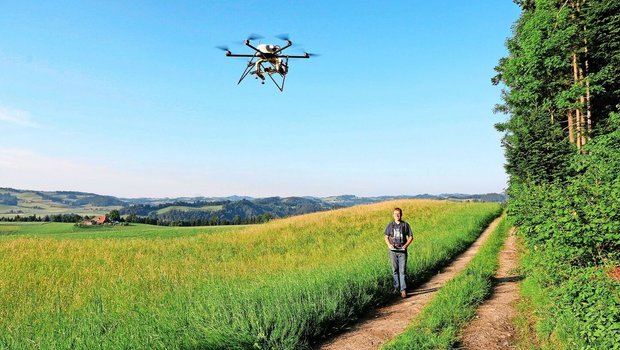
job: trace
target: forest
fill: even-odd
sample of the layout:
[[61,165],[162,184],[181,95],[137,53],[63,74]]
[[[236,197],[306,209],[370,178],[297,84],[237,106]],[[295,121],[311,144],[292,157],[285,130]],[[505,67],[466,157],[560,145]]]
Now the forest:
[[620,2],[613,0],[515,0],[523,11],[513,28],[513,36],[507,40],[508,55],[499,61],[493,83],[503,86],[503,103],[495,107],[496,111],[507,115],[507,120],[495,126],[504,135],[502,143],[505,150],[509,187],[507,192],[509,197],[508,212],[525,241],[526,251],[522,264],[527,277],[521,288],[532,317],[536,320],[537,342],[550,348],[618,349],[620,345],[620,286],[613,279],[620,263],[620,113]]

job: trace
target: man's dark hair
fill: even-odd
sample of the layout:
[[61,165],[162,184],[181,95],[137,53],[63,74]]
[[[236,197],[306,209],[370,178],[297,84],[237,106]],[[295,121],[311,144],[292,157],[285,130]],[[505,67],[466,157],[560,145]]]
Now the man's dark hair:
[[394,208],[394,211],[399,211],[399,212],[402,217],[402,209],[398,207]]

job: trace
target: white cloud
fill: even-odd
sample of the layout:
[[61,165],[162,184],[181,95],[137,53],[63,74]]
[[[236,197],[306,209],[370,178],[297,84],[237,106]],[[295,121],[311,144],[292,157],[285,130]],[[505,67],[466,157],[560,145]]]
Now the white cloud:
[[6,107],[0,106],[0,122],[2,122],[30,128],[40,128],[41,126],[39,123],[33,120],[28,112],[10,108]]

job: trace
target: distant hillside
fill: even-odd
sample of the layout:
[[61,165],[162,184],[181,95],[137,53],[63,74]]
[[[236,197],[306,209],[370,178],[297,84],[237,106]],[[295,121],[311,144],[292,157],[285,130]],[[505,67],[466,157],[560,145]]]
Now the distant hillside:
[[0,188],[0,217],[29,216],[33,215],[40,216],[60,214],[70,214],[89,215],[89,216],[106,213],[114,209],[119,209],[129,204],[113,196],[107,196],[89,193],[70,191],[44,191],[20,190],[9,188]]
[[487,202],[493,202],[502,203],[506,202],[507,197],[503,194],[493,193],[487,194],[477,194],[473,195],[463,194],[447,194],[433,195],[429,194],[411,195],[386,196],[370,197],[358,197],[354,195],[345,195],[319,198],[324,202],[342,207],[346,207],[356,205],[381,202],[390,200],[403,199],[424,199],[445,200],[464,201]]
[[242,196],[232,195],[234,196],[220,197],[206,197],[202,196],[192,197],[178,197],[150,198],[146,197],[136,198],[118,198],[129,205],[157,205],[168,204],[178,202],[184,202],[188,203],[195,202],[206,202],[229,201],[237,201],[245,199],[250,200],[255,198],[247,196]]
[[201,221],[225,222],[246,221],[251,218],[261,217],[265,218],[282,217],[332,209],[341,206],[326,203],[319,199],[296,197],[281,198],[277,197],[268,197],[270,198],[244,199],[235,201],[229,200],[186,202],[176,202],[156,205],[146,204],[131,205],[121,209],[121,215],[130,215],[145,216],[162,221],[168,222]]
[[314,212],[397,199],[424,199],[491,202],[506,202],[506,195],[494,193],[470,195],[466,194],[446,194],[436,195],[424,194],[411,196],[405,195],[394,196],[360,197],[353,195],[346,195],[326,197],[278,197],[256,198],[244,196],[214,197],[143,198],[130,199],[75,191],[37,191],[0,188],[0,217],[29,216],[33,215],[40,216],[59,214],[99,215],[107,213],[116,208],[124,216],[149,218],[149,223],[184,223],[205,224],[257,222],[271,218],[280,218]]

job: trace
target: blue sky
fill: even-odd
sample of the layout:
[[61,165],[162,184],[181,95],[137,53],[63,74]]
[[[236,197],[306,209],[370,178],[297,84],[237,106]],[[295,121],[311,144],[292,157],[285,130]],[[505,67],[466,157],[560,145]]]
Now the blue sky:
[[[3,4],[0,13],[0,125],[0,187],[46,190],[76,190],[127,197],[203,196],[247,195],[260,197],[269,196],[356,194],[362,196],[453,192],[470,193],[501,192],[506,186],[501,136],[492,126],[506,117],[492,114],[492,107],[500,101],[500,88],[490,84],[498,59],[507,54],[504,43],[520,10],[509,0],[478,1],[361,1],[200,1],[176,2],[139,1],[12,2]],[[248,53],[240,42],[252,32],[264,35],[263,43],[280,43],[272,36],[286,32],[299,47],[287,50],[295,54],[304,49],[322,56],[291,62],[284,93],[251,79],[235,85],[245,65],[243,58],[227,58],[214,46],[227,44],[233,52]]]

